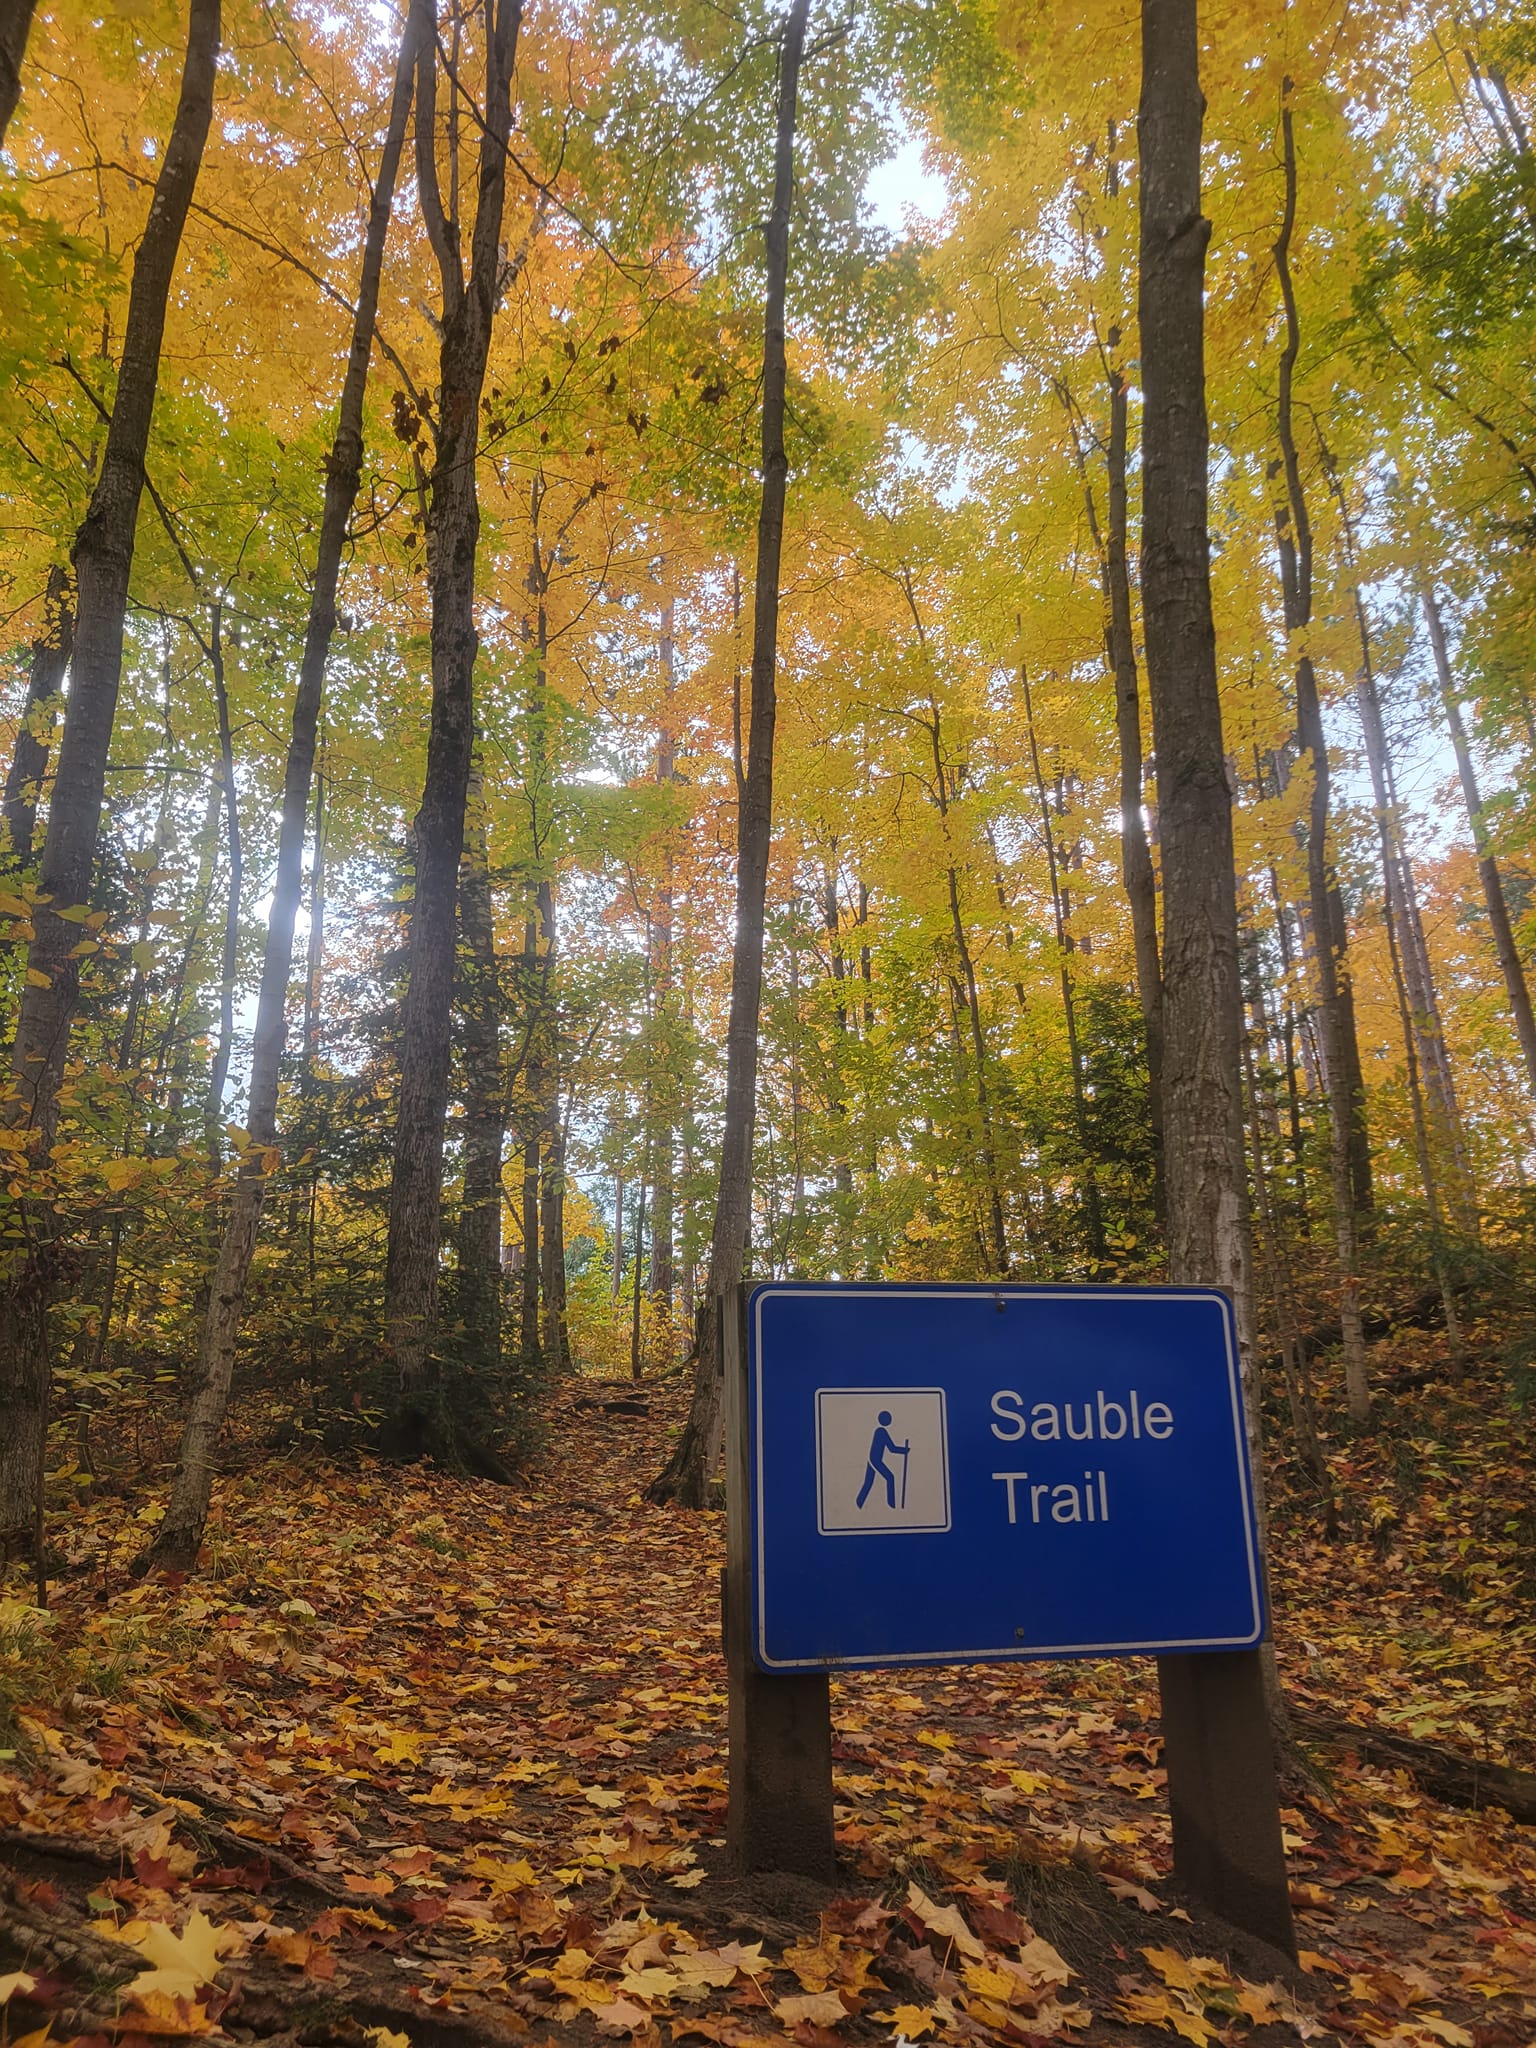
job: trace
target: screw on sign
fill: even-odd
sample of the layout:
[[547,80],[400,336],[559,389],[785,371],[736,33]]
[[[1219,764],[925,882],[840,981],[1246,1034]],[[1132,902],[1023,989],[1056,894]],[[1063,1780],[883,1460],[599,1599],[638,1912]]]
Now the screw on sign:
[[826,1674],[837,1669],[1113,1655],[1158,1655],[1177,1874],[1220,1915],[1284,1949],[1294,1949],[1271,1746],[1256,1649],[1265,1631],[1263,1578],[1230,1302],[1214,1289],[779,1282],[736,1293],[724,1304],[728,1439],[728,1631],[732,1692],[732,1844],[747,1866],[826,1870],[832,1856]]

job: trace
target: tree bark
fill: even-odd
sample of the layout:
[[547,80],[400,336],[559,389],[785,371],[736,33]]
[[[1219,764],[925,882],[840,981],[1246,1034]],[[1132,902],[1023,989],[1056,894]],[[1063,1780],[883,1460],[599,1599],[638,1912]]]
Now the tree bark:
[[1495,949],[1532,1094],[1536,1096],[1536,1020],[1522,962],[1517,948],[1500,872],[1492,849],[1473,761],[1453,675],[1443,621],[1432,586],[1426,581],[1420,587],[1420,597],[1429,633],[1439,689],[1455,755]]
[[[295,924],[303,886],[303,851],[325,673],[336,622],[336,597],[347,530],[358,490],[363,458],[363,411],[382,265],[411,96],[413,29],[408,22],[397,66],[386,137],[370,208],[351,343],[335,433],[328,461],[315,569],[285,765],[276,872],[253,1034],[248,1117],[250,1141],[240,1158],[210,1287],[193,1388],[165,1519],[142,1562],[168,1569],[189,1570],[197,1559],[209,1508],[215,1455],[230,1395],[243,1306],[269,1176],[276,1165],[278,1095]],[[317,818],[316,867],[321,859]]]
[[1107,650],[1115,685],[1117,738],[1119,755],[1122,876],[1131,918],[1137,985],[1146,1038],[1155,1183],[1154,1196],[1159,1217],[1164,1212],[1162,1109],[1163,1015],[1155,879],[1143,810],[1143,746],[1128,559],[1128,394],[1124,376],[1116,367],[1111,376],[1105,575],[1109,604]]
[[326,897],[326,780],[323,739],[319,741],[319,758],[314,773],[315,797],[309,896],[309,925],[306,950],[303,1023],[301,1049],[305,1079],[311,1078],[321,1053]]
[[[758,526],[747,764],[738,809],[737,883],[723,1145],[706,1292],[710,1304],[743,1279],[751,1219],[751,1178],[767,873],[771,836],[779,584],[788,465],[784,441],[786,366],[784,327],[797,101],[809,0],[790,0],[780,56],[773,201],[766,228],[767,266],[763,363],[762,488]],[[717,1316],[705,1313],[689,1418],[671,1460],[648,1490],[650,1499],[701,1508],[718,1455],[723,1412],[723,1386]]]
[[[672,1363],[672,1327],[676,1277],[674,1232],[676,1135],[674,923],[673,852],[670,842],[662,848],[662,871],[650,924],[654,1090],[653,1095],[650,1270],[648,1291],[652,1300],[658,1340],[666,1366]],[[675,606],[669,595],[662,611],[660,650],[664,695],[657,740],[655,773],[658,784],[668,785],[676,780],[675,737],[672,727],[675,691]]]
[[432,1349],[437,1319],[443,1169],[459,875],[474,734],[473,672],[479,646],[473,604],[480,519],[477,480],[480,403],[498,291],[511,111],[511,79],[521,21],[521,0],[485,0],[485,102],[469,277],[464,279],[457,221],[444,213],[437,172],[437,52],[435,0],[411,0],[420,33],[417,45],[416,184],[442,287],[438,405],[426,521],[431,609],[432,709],[423,797],[415,822],[415,879],[410,918],[408,978],[402,1013],[400,1097],[392,1161],[385,1285],[386,1342],[398,1381],[397,1440],[403,1450],[443,1447],[445,1423]]
[[567,1287],[564,1238],[565,1132],[560,1103],[560,1077],[557,1069],[552,1069],[552,1086],[545,1112],[547,1148],[541,1194],[541,1288],[544,1299],[543,1359],[547,1372],[561,1374],[569,1364],[566,1325]]
[[1203,306],[1204,263],[1210,228],[1200,208],[1199,159],[1203,104],[1198,82],[1198,37],[1193,0],[1144,0],[1139,320],[1144,398],[1142,587],[1146,665],[1153,718],[1163,876],[1164,1103],[1170,1279],[1224,1287],[1237,1299],[1250,1293],[1241,1084],[1241,1017],[1231,799],[1224,752],[1210,593]]
[[[65,914],[86,904],[92,885],[109,748],[121,675],[128,592],[149,431],[155,401],[168,296],[212,114],[220,31],[220,0],[192,0],[178,107],[134,263],[118,382],[100,472],[75,543],[76,629],[72,674],[39,878],[44,903],[37,905],[13,1053],[15,1088],[0,1113],[9,1128],[27,1130],[33,1164],[46,1169],[58,1125],[58,1096],[78,994],[80,925]],[[0,1310],[0,1410],[11,1423],[0,1449],[0,1551],[33,1545],[51,1378],[46,1334],[54,1221],[45,1196],[28,1202],[20,1231],[22,1271],[7,1274]]]
[[1106,1251],[1100,1196],[1088,1131],[1084,1074],[1071,963],[1072,939],[1060,880],[1054,827],[1041,762],[1027,670],[1021,662],[1020,673],[1033,774],[1040,811],[1045,846],[1066,1031],[1078,1148],[1084,1177],[1084,1215],[1086,1240],[1095,1272],[1102,1264]]
[[[536,1373],[541,1359],[539,1318],[540,1300],[540,1128],[542,1083],[536,1063],[531,1057],[526,1072],[528,1126],[522,1148],[521,1224],[523,1257],[519,1312],[519,1353],[524,1374]],[[531,953],[532,938],[527,941]]]
[[[1359,1155],[1365,1135],[1364,1108],[1342,915],[1329,848],[1330,766],[1312,655],[1303,650],[1296,663],[1297,738],[1310,760],[1312,776],[1306,843],[1310,905],[1329,1106],[1330,1155],[1339,1273],[1347,1410],[1359,1426],[1368,1423],[1371,1413],[1360,1302],[1357,1216],[1369,1178],[1368,1143],[1363,1171]],[[1276,515],[1287,636],[1305,636],[1312,621],[1313,543],[1294,430],[1293,386],[1300,345],[1299,315],[1290,271],[1290,251],[1296,217],[1297,173],[1293,114],[1288,104],[1281,113],[1285,200],[1281,227],[1272,251],[1283,302],[1285,337],[1279,365],[1277,431],[1285,497]]]
[[33,859],[36,816],[50,752],[50,744],[59,695],[72,652],[74,629],[73,604],[68,571],[57,563],[50,568],[45,591],[43,626],[32,647],[27,694],[6,780],[3,801],[5,848],[11,865],[24,869]]
[[[1200,207],[1202,111],[1198,0],[1143,0],[1141,22],[1139,321],[1143,394],[1143,618],[1155,748],[1163,881],[1164,1117],[1169,1280],[1228,1289],[1234,1305],[1256,1505],[1263,1530],[1260,1410],[1248,1337],[1254,1328],[1243,1123],[1241,986],[1230,786],[1224,749],[1210,585],[1203,298],[1208,226]],[[1262,1650],[1217,1660],[1186,1653],[1158,1659],[1176,1873],[1209,1905],[1295,1954],[1269,1731],[1285,1726],[1272,1655]],[[1206,1740],[1212,1724],[1222,1726],[1221,1743]]]
[[37,0],[0,0],[0,147],[4,146],[6,133],[20,94],[21,71]]
[[219,987],[219,1026],[209,1073],[204,1115],[205,1135],[211,1171],[216,1175],[221,1171],[224,1098],[233,1046],[235,988],[238,968],[239,918],[243,879],[243,857],[227,689],[223,656],[222,605],[217,601],[212,605],[208,653],[212,673],[219,743],[218,788],[224,814],[228,869]]
[[500,1023],[501,1002],[500,971],[496,954],[484,794],[478,767],[472,773],[459,894],[461,937],[458,984],[464,1105],[463,1184],[457,1235],[458,1286],[456,1307],[471,1370],[498,1385],[501,1367],[501,1270],[502,1155],[505,1137],[505,1090],[501,1066]]

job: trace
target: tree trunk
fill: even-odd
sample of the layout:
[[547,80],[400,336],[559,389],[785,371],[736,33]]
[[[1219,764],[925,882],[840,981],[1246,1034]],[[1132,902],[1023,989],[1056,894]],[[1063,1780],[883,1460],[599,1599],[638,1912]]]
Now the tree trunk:
[[[809,0],[790,0],[780,57],[773,202],[766,228],[767,268],[763,364],[762,489],[758,526],[748,756],[738,812],[737,882],[723,1146],[707,1284],[708,1305],[743,1278],[751,1219],[751,1176],[768,859],[770,850],[779,580],[788,468],[784,439],[786,368],[784,329],[797,98]],[[701,1508],[720,1447],[723,1388],[717,1317],[706,1310],[689,1418],[673,1457],[649,1489],[650,1499]]]
[[541,1358],[539,1321],[540,1295],[540,1126],[536,1107],[542,1085],[532,1059],[528,1067],[528,1116],[533,1119],[522,1147],[521,1221],[523,1263],[521,1270],[519,1325],[519,1352],[523,1371],[530,1376],[537,1371]]
[[1084,1179],[1084,1209],[1085,1233],[1094,1271],[1102,1264],[1106,1251],[1100,1197],[1088,1131],[1084,1076],[1071,965],[1072,939],[1059,877],[1059,866],[1049,800],[1043,775],[1027,671],[1021,661],[1020,672],[1033,773],[1042,822],[1067,1039],[1077,1141]]
[[444,1143],[457,925],[457,894],[474,734],[473,673],[479,644],[473,609],[480,517],[477,470],[480,403],[499,286],[507,156],[511,132],[511,78],[521,20],[521,0],[485,0],[486,86],[469,278],[464,277],[456,214],[445,215],[438,183],[436,0],[412,0],[412,14],[422,27],[417,46],[417,187],[427,234],[437,260],[442,292],[438,402],[427,514],[428,568],[431,597],[432,706],[425,781],[415,825],[415,879],[410,918],[408,978],[402,1013],[400,1093],[391,1176],[385,1285],[386,1342],[398,1380],[397,1441],[403,1451],[449,1448],[433,1351],[437,1317]]
[[559,1076],[556,1072],[545,1116],[548,1138],[541,1198],[541,1287],[544,1299],[543,1357],[546,1370],[554,1375],[566,1371],[569,1362],[566,1329],[567,1290],[564,1240],[565,1130],[560,1107]]
[[610,1294],[612,1302],[617,1305],[621,1299],[624,1267],[624,1224],[626,1183],[624,1169],[624,1139],[625,1098],[621,1092],[619,1112],[612,1125],[614,1144],[615,1171],[614,1176],[614,1222],[612,1240],[612,1266],[610,1278]]
[[74,632],[74,617],[68,570],[55,563],[50,569],[45,592],[43,626],[32,648],[27,695],[6,780],[3,802],[5,845],[12,866],[28,868],[33,858],[36,815],[47,766],[60,689],[71,658]]
[[[128,589],[169,291],[211,118],[220,32],[220,0],[191,0],[186,54],[177,110],[134,264],[122,355],[100,472],[75,543],[76,633],[72,673],[39,879],[45,903],[38,903],[13,1053],[15,1088],[0,1113],[8,1127],[28,1131],[33,1161],[46,1163],[57,1131],[59,1091],[78,992],[80,925],[64,914],[87,903],[92,883],[108,755],[121,675]],[[0,1552],[34,1542],[50,1380],[46,1333],[54,1221],[43,1199],[26,1219],[24,1271],[7,1273],[0,1309],[0,1408],[11,1424],[0,1450]]]
[[1421,1167],[1430,1173],[1425,1185],[1426,1199],[1435,1207],[1442,1174],[1448,1183],[1449,1204],[1458,1229],[1469,1238],[1478,1236],[1477,1204],[1463,1126],[1419,904],[1412,861],[1404,839],[1392,756],[1376,680],[1368,618],[1358,585],[1352,594],[1362,654],[1355,689],[1374,797],[1389,935],[1393,938],[1413,1086],[1424,1095],[1415,1112],[1424,1122]]
[[213,603],[208,651],[212,673],[219,744],[218,785],[225,821],[228,873],[219,987],[219,1027],[211,1064],[204,1113],[205,1134],[211,1172],[221,1172],[224,1098],[233,1046],[235,988],[238,968],[239,917],[243,878],[243,858],[223,651],[221,603]]
[[[1357,1212],[1364,1205],[1359,1151],[1364,1132],[1364,1110],[1341,910],[1329,851],[1330,767],[1312,656],[1303,650],[1296,664],[1297,738],[1312,763],[1312,783],[1306,841],[1310,904],[1329,1105],[1330,1154],[1339,1268],[1343,1359],[1348,1410],[1357,1425],[1369,1422],[1371,1411],[1360,1303]],[[1297,177],[1293,115],[1287,104],[1281,116],[1285,191],[1284,214],[1273,252],[1283,303],[1286,333],[1279,366],[1277,433],[1285,486],[1284,504],[1276,512],[1286,633],[1303,639],[1312,622],[1313,545],[1293,425],[1293,380],[1300,347],[1299,317],[1290,271],[1290,249],[1296,215]]]
[[1241,1084],[1241,1020],[1231,798],[1224,755],[1210,594],[1203,300],[1205,254],[1210,230],[1200,208],[1199,159],[1203,105],[1198,82],[1198,36],[1194,0],[1144,0],[1139,321],[1144,398],[1142,586],[1146,663],[1153,719],[1163,878],[1164,1109],[1170,1279],[1225,1288],[1237,1299],[1250,1293]]
[[1128,458],[1128,395],[1124,375],[1116,368],[1111,379],[1105,577],[1109,602],[1108,653],[1115,684],[1117,741],[1119,750],[1122,877],[1130,912],[1138,992],[1147,1044],[1150,1113],[1154,1159],[1154,1200],[1159,1217],[1164,1211],[1162,1148],[1162,994],[1157,923],[1156,884],[1143,811],[1142,759],[1143,747],[1128,560],[1127,462]]
[[[1231,793],[1224,750],[1210,583],[1203,295],[1209,224],[1202,214],[1198,0],[1142,0],[1142,39],[1139,321],[1143,395],[1143,618],[1154,735],[1163,880],[1164,1118],[1169,1280],[1226,1288],[1234,1300],[1256,1507],[1263,1527],[1260,1409],[1253,1356],[1243,1341],[1253,1326],[1242,1094],[1242,1021]],[[1271,1653],[1257,1652],[1253,1662],[1165,1654],[1158,1662],[1176,1872],[1199,1896],[1295,1953],[1269,1739],[1285,1720]],[[1252,1815],[1262,1830],[1223,1844],[1234,1811]]]
[[[336,622],[336,595],[347,530],[359,485],[363,454],[363,408],[383,258],[411,95],[413,27],[408,23],[397,66],[387,134],[370,208],[352,337],[326,479],[315,571],[285,764],[276,871],[253,1034],[248,1116],[251,1142],[240,1159],[211,1283],[192,1393],[167,1512],[143,1563],[171,1569],[191,1569],[200,1548],[211,1496],[215,1453],[229,1399],[245,1293],[269,1174],[275,1168],[279,1077],[286,1036],[286,1009],[296,919],[303,885],[303,851],[326,665]],[[317,813],[315,860],[318,876],[321,822]]]
[[[650,925],[654,1091],[654,1113],[652,1127],[651,1230],[649,1287],[664,1364],[672,1363],[672,1326],[676,1278],[674,1229],[676,1120],[673,850],[669,842],[662,850],[662,878],[656,892]],[[658,784],[672,784],[676,780],[675,737],[672,727],[675,691],[675,606],[669,595],[663,609],[660,640],[664,698],[657,740],[655,773]]]
[[1304,1372],[1304,1352],[1296,1303],[1294,1278],[1286,1248],[1276,1220],[1263,1144],[1263,1125],[1258,1084],[1250,1047],[1245,1039],[1244,1058],[1249,1097],[1253,1180],[1262,1252],[1276,1317],[1276,1330],[1296,1452],[1310,1478],[1331,1506],[1331,1480],[1318,1437],[1315,1409]]
[[315,795],[310,884],[309,930],[307,939],[302,1044],[303,1067],[306,1080],[312,1077],[321,1053],[326,895],[326,782],[323,741],[314,775]]
[[0,0],[0,147],[4,146],[6,133],[19,97],[22,67],[35,8],[36,0]]
[[1421,584],[1420,597],[1429,633],[1440,694],[1453,745],[1495,949],[1532,1094],[1536,1096],[1536,1021],[1524,969],[1517,949],[1500,872],[1492,850],[1469,743],[1454,680],[1441,613],[1430,583]]
[[457,1236],[458,1286],[457,1308],[471,1370],[497,1386],[501,1371],[500,1262],[505,1089],[501,1069],[500,1026],[500,972],[496,954],[483,787],[478,767],[472,774],[459,895],[462,944],[459,965],[458,1007],[462,1023],[461,1049],[464,1101],[463,1184]]

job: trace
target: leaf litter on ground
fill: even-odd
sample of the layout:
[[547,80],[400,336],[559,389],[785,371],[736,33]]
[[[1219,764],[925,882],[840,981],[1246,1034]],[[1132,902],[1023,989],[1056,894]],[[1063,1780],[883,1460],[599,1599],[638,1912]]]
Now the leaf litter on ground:
[[[1332,1755],[1288,1784],[1285,1820],[1303,1958],[1299,1973],[1191,1910],[1172,1887],[1153,1671],[1141,1660],[856,1674],[834,1685],[838,1887],[733,1880],[725,1864],[725,1674],[717,1637],[721,1517],[660,1511],[640,1498],[678,1412],[679,1388],[652,1388],[650,1416],[616,1416],[581,1401],[576,1384],[537,1471],[513,1490],[416,1471],[256,1461],[222,1486],[203,1574],[186,1582],[128,1582],[145,1511],[108,1499],[78,1510],[47,1637],[77,1647],[23,1711],[19,1746],[0,1762],[0,2000],[13,2048],[122,2048],[163,2039],[423,2044],[563,2039],[744,2043],[1221,2042],[1331,2041],[1377,2048],[1517,2048],[1536,2040],[1536,1836],[1496,1810],[1438,1807],[1405,1777]],[[1276,1633],[1290,1699],[1491,1747],[1518,1763],[1531,1755],[1532,1639],[1516,1556],[1464,1539],[1497,1519],[1525,1455],[1505,1411],[1487,1413],[1483,1463],[1457,1462],[1456,1514],[1423,1474],[1466,1455],[1426,1428],[1411,1456],[1358,1441],[1339,1462],[1372,1510],[1362,1533],[1328,1546],[1277,1488]]]

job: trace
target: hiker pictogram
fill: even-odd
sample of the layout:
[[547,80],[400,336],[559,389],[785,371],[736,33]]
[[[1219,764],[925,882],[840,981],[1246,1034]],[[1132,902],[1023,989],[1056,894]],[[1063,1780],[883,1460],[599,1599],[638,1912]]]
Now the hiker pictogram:
[[947,1434],[944,1395],[936,1388],[823,1388],[816,1392],[817,1472],[817,1527],[822,1534],[859,1536],[942,1531],[950,1526]]
[[897,1505],[897,1484],[895,1475],[885,1461],[888,1452],[902,1459],[901,1476],[902,1505],[905,1505],[907,1473],[911,1447],[910,1442],[897,1444],[889,1433],[892,1415],[888,1409],[879,1413],[877,1426],[870,1443],[864,1480],[857,1497],[856,1506],[863,1509],[878,1478],[884,1481],[888,1506],[894,1509]]

